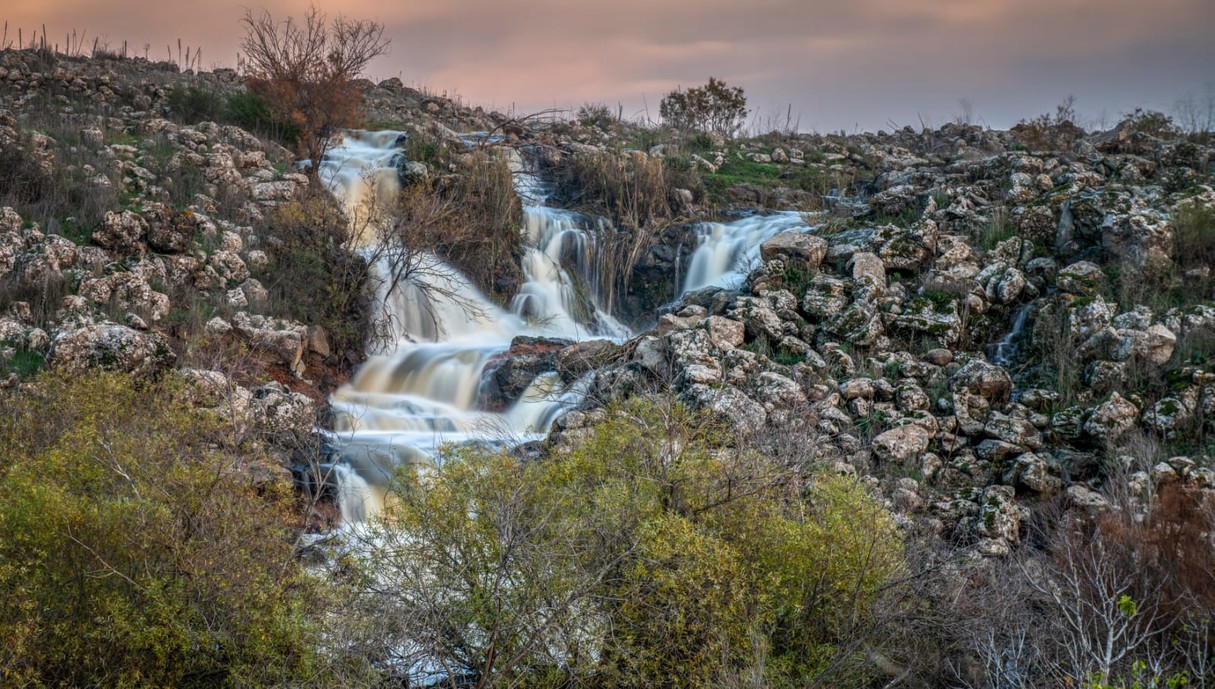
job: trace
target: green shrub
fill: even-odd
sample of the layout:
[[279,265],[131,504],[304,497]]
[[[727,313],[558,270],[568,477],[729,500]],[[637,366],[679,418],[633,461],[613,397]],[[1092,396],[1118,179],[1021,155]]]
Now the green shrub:
[[246,91],[239,91],[229,97],[224,107],[223,116],[225,120],[252,132],[270,137],[290,146],[295,145],[300,136],[300,130],[297,124],[277,118],[263,99],[256,94]]
[[285,514],[289,495],[252,485],[225,446],[222,423],[191,408],[186,389],[174,379],[141,387],[118,375],[40,375],[25,392],[4,392],[0,433],[6,456],[0,471],[0,616],[0,684],[7,686],[246,686],[301,682],[320,669],[313,647],[318,629],[309,621],[309,607],[319,599],[293,559]]
[[[802,686],[823,675],[888,578],[900,569],[901,545],[890,515],[852,479],[804,474],[774,458],[724,447],[728,436],[687,409],[662,402],[636,400],[610,409],[608,418],[578,445],[535,462],[485,450],[449,453],[441,464],[404,476],[369,543],[366,581],[382,595],[373,602],[384,624],[369,633],[389,648],[407,648],[467,680],[467,686],[521,686],[710,687],[746,668],[778,686]],[[757,656],[771,658],[767,666],[755,666]]]
[[1179,209],[1172,223],[1174,234],[1173,256],[1183,269],[1210,267],[1215,266],[1215,209],[1199,203],[1189,203]]
[[619,113],[614,111],[605,103],[588,103],[582,105],[575,114],[575,118],[581,126],[596,127],[605,131],[609,130],[620,121]]
[[218,120],[223,112],[224,101],[221,95],[211,89],[196,85],[176,85],[168,92],[166,99],[169,107],[174,117],[181,122],[192,123]]
[[360,351],[368,336],[371,318],[367,304],[368,263],[354,251],[349,223],[331,200],[319,196],[278,207],[269,217],[263,230],[269,262],[257,275],[270,294],[269,311],[325,329],[338,354],[350,349]]
[[703,132],[715,132],[727,137],[732,136],[740,129],[747,114],[746,99],[742,87],[732,87],[711,76],[706,85],[685,90],[678,89],[667,94],[660,103],[660,114],[664,121],[679,130],[695,130]]

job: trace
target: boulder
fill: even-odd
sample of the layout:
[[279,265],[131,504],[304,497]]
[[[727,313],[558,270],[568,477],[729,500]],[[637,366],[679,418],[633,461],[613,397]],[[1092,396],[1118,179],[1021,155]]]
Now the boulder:
[[918,462],[921,456],[927,451],[932,435],[920,425],[908,424],[885,431],[874,438],[872,445],[873,452],[881,461],[896,463]]
[[802,304],[802,310],[809,317],[820,321],[834,318],[840,315],[848,305],[849,284],[841,280],[827,275],[819,274],[814,277],[807,288]]
[[279,383],[274,381],[251,390],[250,410],[258,431],[272,433],[297,433],[302,434],[310,432],[316,422],[316,406],[307,396],[289,390]]
[[191,248],[197,227],[193,214],[187,211],[178,212],[162,204],[150,204],[142,209],[142,214],[147,223],[146,239],[149,247],[156,251],[167,253],[185,253]]
[[1065,267],[1059,271],[1056,279],[1058,288],[1064,292],[1079,295],[1086,295],[1091,294],[1101,286],[1105,279],[1105,274],[1098,265],[1088,261],[1079,261]]
[[145,221],[138,215],[129,210],[119,213],[108,211],[100,227],[92,233],[92,239],[96,244],[121,254],[129,254],[137,252],[141,246],[141,241],[147,229]]
[[854,281],[859,284],[883,289],[886,285],[886,275],[885,264],[881,257],[873,253],[865,252],[859,252],[853,255],[851,262],[851,274]]
[[156,377],[172,367],[177,358],[162,335],[154,333],[144,333],[123,325],[106,322],[87,326],[78,330],[62,333],[53,342],[49,361],[52,366],[78,372],[94,368],[127,373],[140,378]]
[[951,376],[950,385],[954,391],[963,390],[979,396],[990,402],[1000,402],[1007,401],[1012,391],[1012,381],[1007,371],[1002,367],[993,365],[979,359],[973,359]]
[[724,351],[742,346],[745,342],[745,326],[742,322],[719,316],[710,316],[703,321],[704,327],[708,332],[711,343],[720,350]]
[[604,339],[594,339],[573,343],[561,349],[557,354],[554,361],[555,369],[568,381],[578,378],[588,372],[602,367],[615,360],[621,354],[621,347],[612,341]]
[[827,253],[828,244],[825,239],[805,232],[790,231],[780,233],[763,242],[760,247],[761,258],[764,262],[778,259],[793,263],[806,271],[816,271]]
[[1116,440],[1135,426],[1138,416],[1138,409],[1115,391],[1109,399],[1097,407],[1084,424],[1084,432],[1101,442],[1110,443]]

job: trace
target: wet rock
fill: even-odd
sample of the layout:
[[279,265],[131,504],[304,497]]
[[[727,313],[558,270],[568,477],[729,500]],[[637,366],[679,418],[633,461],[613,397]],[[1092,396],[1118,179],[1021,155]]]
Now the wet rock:
[[512,340],[510,348],[486,364],[485,373],[491,385],[483,387],[487,408],[495,410],[505,409],[519,399],[541,373],[556,371],[558,354],[573,344],[568,340],[553,338],[519,336]]
[[828,244],[825,239],[808,233],[792,231],[779,233],[761,244],[760,249],[761,258],[765,261],[780,260],[793,263],[803,270],[812,272],[817,270],[827,252]]

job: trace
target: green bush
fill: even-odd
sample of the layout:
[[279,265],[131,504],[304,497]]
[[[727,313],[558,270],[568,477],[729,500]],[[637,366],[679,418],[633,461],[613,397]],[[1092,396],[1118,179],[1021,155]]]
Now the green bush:
[[277,118],[263,99],[256,94],[246,91],[239,91],[229,97],[224,107],[223,116],[225,120],[252,132],[270,137],[290,146],[295,145],[300,137],[300,130],[298,125]]
[[706,85],[685,90],[678,89],[667,94],[660,103],[660,114],[664,121],[676,129],[718,133],[724,136],[732,136],[740,129],[747,114],[746,99],[742,87],[732,87],[711,76]]
[[269,311],[325,329],[339,354],[349,349],[361,350],[369,332],[370,320],[366,289],[369,268],[366,261],[352,250],[353,241],[347,220],[330,199],[315,197],[281,206],[270,215],[263,229],[269,263],[256,273],[270,294]]
[[173,116],[181,122],[192,123],[218,120],[223,112],[224,101],[221,95],[213,90],[196,85],[176,85],[168,92],[166,99]]
[[724,449],[728,437],[685,408],[663,402],[635,401],[618,406],[582,443],[536,462],[486,450],[458,452],[436,465],[405,476],[370,539],[365,573],[382,625],[368,633],[387,648],[409,648],[430,663],[462,678],[468,687],[519,686],[712,687],[738,672],[760,673],[777,686],[802,686],[822,676],[887,579],[900,569],[901,545],[890,515],[852,479],[804,474],[774,459],[748,451]]
[[596,127],[608,132],[614,125],[618,124],[621,118],[619,111],[614,111],[605,103],[588,103],[582,105],[577,111],[575,117],[580,125]]
[[6,459],[0,467],[0,661],[0,684],[7,686],[259,686],[305,680],[319,669],[309,608],[318,598],[293,558],[286,526],[287,495],[255,486],[237,469],[236,456],[223,449],[224,428],[218,420],[191,410],[186,389],[173,379],[142,388],[120,375],[75,376],[41,374],[27,391],[4,393],[0,432]]

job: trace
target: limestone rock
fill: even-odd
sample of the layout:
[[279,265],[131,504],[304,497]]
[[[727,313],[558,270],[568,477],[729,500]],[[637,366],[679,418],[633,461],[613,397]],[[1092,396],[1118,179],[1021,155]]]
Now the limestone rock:
[[990,364],[979,359],[973,359],[951,376],[950,387],[955,390],[965,390],[990,402],[1000,402],[1008,399],[1012,390],[1012,379],[1004,368]]
[[1115,391],[1109,399],[1095,409],[1084,425],[1085,432],[1100,441],[1108,443],[1116,440],[1134,427],[1138,417],[1138,409]]
[[827,252],[828,244],[825,239],[805,232],[790,231],[777,234],[761,244],[760,249],[761,258],[764,262],[778,259],[792,261],[802,269],[813,272],[817,270]]
[[930,432],[918,425],[908,424],[891,429],[880,434],[874,438],[872,447],[875,455],[882,461],[896,463],[918,462],[921,456],[927,451],[931,438]]
[[1069,265],[1059,271],[1057,278],[1057,286],[1062,291],[1079,295],[1086,295],[1091,294],[1099,288],[1105,280],[1105,276],[1101,268],[1089,261],[1080,261]]
[[145,221],[138,215],[130,211],[124,211],[120,213],[108,211],[101,225],[92,235],[92,240],[102,247],[124,254],[136,253],[139,249],[141,241],[147,229]]
[[140,332],[124,325],[106,322],[89,326],[59,335],[52,344],[50,362],[52,366],[80,372],[92,368],[129,373],[137,377],[146,378],[155,377],[172,367],[176,359],[166,340],[158,334]]

